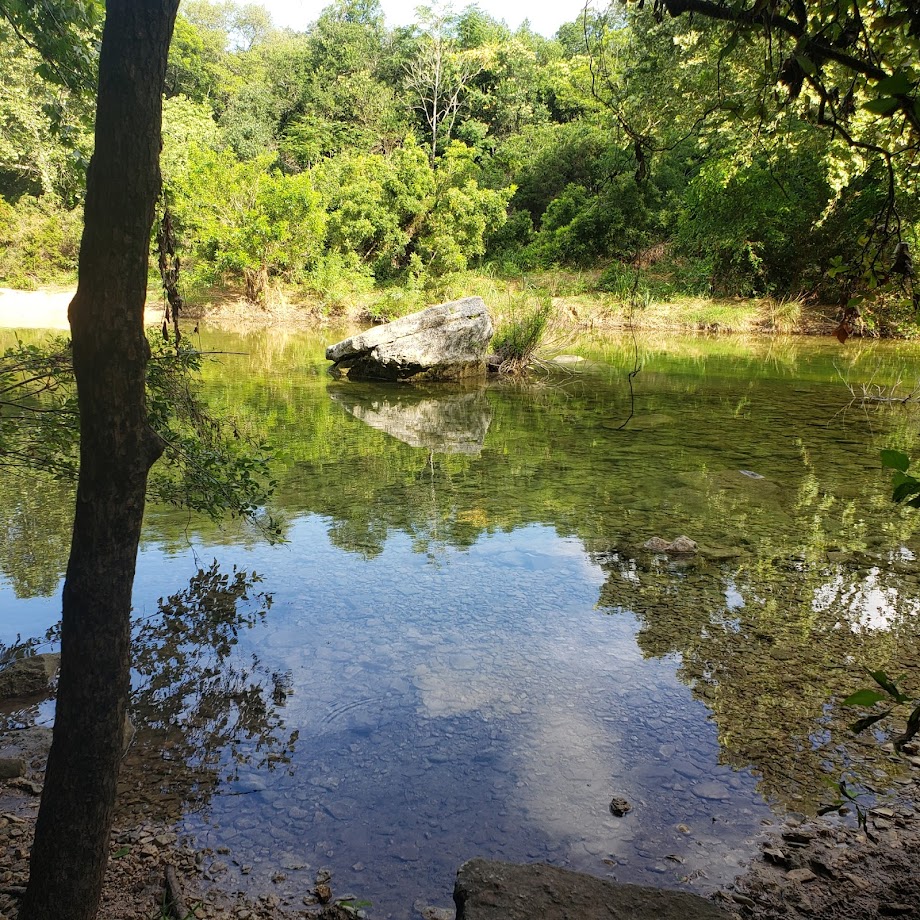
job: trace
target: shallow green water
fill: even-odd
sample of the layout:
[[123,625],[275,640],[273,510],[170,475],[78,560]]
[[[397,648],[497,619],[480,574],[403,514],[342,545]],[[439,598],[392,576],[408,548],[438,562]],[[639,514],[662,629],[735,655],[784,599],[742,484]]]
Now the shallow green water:
[[[861,684],[859,664],[888,667],[918,685],[918,516],[891,506],[877,451],[886,446],[917,453],[918,416],[909,408],[848,405],[851,386],[920,379],[920,352],[911,346],[702,338],[641,341],[632,420],[626,375],[634,360],[631,341],[583,341],[571,349],[587,359],[535,384],[437,389],[338,383],[326,376],[320,338],[265,333],[248,337],[208,335],[203,346],[237,353],[206,369],[210,398],[277,446],[277,508],[288,543],[272,549],[255,535],[153,507],[148,516],[135,593],[138,615],[156,615],[157,598],[183,588],[201,560],[260,572],[274,602],[262,617],[242,604],[238,643],[222,646],[210,621],[160,640],[138,675],[147,720],[126,807],[157,805],[205,846],[228,849],[214,870],[224,883],[299,898],[320,866],[332,867],[337,894],[348,890],[372,901],[371,916],[409,916],[415,899],[446,904],[457,864],[477,853],[512,859],[542,859],[625,880],[705,889],[732,875],[770,808],[812,811],[829,796],[825,780],[846,774],[884,790],[904,771],[870,744],[852,744],[838,699]],[[56,617],[58,581],[67,557],[68,489],[0,471],[2,640],[38,633]],[[684,534],[699,543],[702,553],[683,563],[642,550],[645,540]],[[152,687],[159,665],[178,648],[191,664]],[[608,813],[614,794],[634,804],[624,819]],[[184,703],[166,714],[169,692]]]

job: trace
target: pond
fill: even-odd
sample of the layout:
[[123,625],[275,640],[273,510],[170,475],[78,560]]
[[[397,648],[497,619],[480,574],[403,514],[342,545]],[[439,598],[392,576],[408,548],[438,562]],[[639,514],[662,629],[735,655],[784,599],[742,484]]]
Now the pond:
[[[624,881],[709,891],[738,873],[765,821],[787,809],[809,813],[835,800],[838,779],[877,794],[906,781],[904,767],[871,738],[853,741],[841,698],[864,683],[859,666],[885,667],[917,688],[920,641],[920,540],[917,512],[893,506],[878,449],[916,450],[919,416],[907,406],[852,404],[850,388],[920,379],[920,351],[908,345],[658,336],[640,341],[633,418],[627,375],[633,364],[632,340],[584,339],[571,347],[582,358],[535,382],[421,389],[333,381],[325,372],[323,337],[265,332],[246,336],[205,333],[202,346],[230,353],[204,369],[209,399],[276,447],[276,508],[286,542],[272,547],[255,531],[150,507],[134,589],[141,647],[135,677],[138,738],[125,771],[123,809],[174,823],[208,853],[203,868],[228,889],[275,893],[298,905],[320,869],[331,869],[335,891],[370,901],[370,917],[413,917],[417,903],[448,905],[455,868],[472,855],[552,863]],[[0,641],[39,634],[55,621],[69,538],[70,489],[1,470]],[[683,559],[643,549],[647,540],[696,540],[701,552]],[[632,805],[621,818],[609,811],[613,796]]]

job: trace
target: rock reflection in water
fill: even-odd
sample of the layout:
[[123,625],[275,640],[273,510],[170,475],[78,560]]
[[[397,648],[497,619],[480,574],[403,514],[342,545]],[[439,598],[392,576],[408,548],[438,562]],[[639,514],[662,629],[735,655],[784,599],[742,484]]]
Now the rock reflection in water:
[[371,428],[385,432],[403,443],[435,453],[480,454],[492,417],[492,409],[483,389],[459,390],[442,387],[437,390],[406,385],[372,385],[352,383],[330,389],[329,397]]

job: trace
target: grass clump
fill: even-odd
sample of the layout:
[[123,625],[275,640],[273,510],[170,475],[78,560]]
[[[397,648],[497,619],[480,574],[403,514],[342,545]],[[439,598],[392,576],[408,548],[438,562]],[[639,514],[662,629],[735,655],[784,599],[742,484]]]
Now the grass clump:
[[552,314],[552,299],[548,296],[540,296],[535,304],[531,303],[523,307],[518,306],[512,301],[511,309],[505,319],[499,326],[492,340],[492,349],[498,360],[499,373],[521,376],[537,361],[537,351],[542,342]]

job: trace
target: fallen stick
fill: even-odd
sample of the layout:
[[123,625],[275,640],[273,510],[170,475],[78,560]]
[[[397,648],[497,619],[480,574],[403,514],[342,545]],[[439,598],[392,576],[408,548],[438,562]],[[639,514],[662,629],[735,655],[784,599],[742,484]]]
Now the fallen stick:
[[165,871],[166,903],[166,908],[170,915],[179,920],[186,920],[190,917],[191,913],[185,903],[180,883],[174,867],[168,864]]

